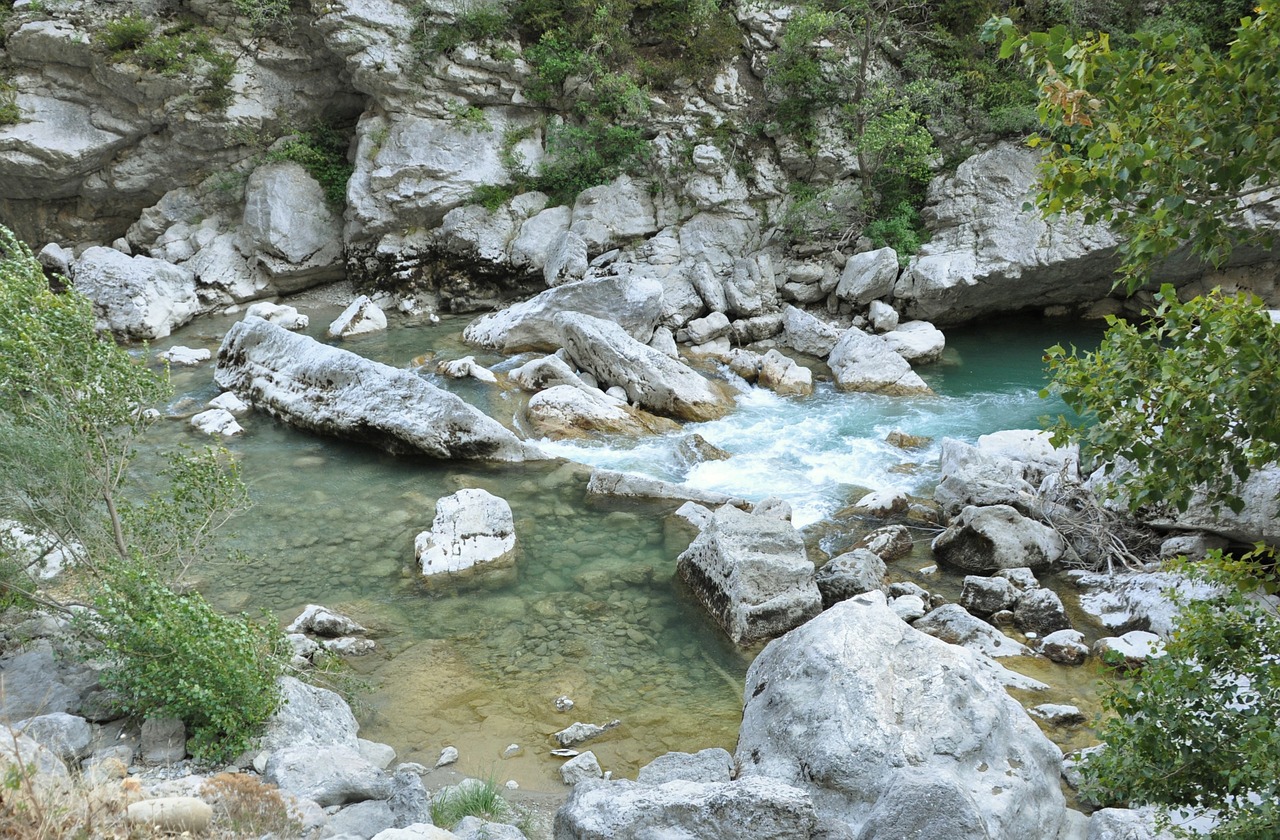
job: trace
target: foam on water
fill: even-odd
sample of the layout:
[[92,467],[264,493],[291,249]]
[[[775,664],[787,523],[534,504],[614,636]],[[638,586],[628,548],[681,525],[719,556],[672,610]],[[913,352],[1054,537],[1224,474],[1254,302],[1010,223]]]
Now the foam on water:
[[[794,507],[794,521],[799,527],[819,520],[856,501],[864,491],[900,489],[917,495],[929,491],[936,480],[936,471],[924,468],[937,460],[941,438],[956,437],[967,440],[1000,429],[1036,426],[1039,415],[1061,411],[1064,406],[1039,399],[1037,391],[1022,383],[1006,390],[982,391],[908,399],[840,392],[823,382],[810,398],[783,397],[755,387],[739,395],[737,409],[724,419],[686,426],[680,434],[642,441],[542,442],[542,446],[555,455],[591,465],[685,483],[700,489],[719,491],[756,501],[772,495],[784,498]],[[728,460],[704,462],[685,470],[674,455],[680,437],[695,432],[732,455]],[[886,435],[896,430],[933,439],[925,449],[905,450],[885,442]]]

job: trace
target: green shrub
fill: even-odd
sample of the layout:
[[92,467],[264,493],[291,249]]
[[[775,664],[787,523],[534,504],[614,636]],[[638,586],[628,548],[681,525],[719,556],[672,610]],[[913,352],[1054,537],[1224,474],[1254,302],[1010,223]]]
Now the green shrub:
[[472,6],[458,12],[451,24],[435,26],[427,22],[426,17],[434,11],[428,4],[421,4],[413,10],[418,20],[413,40],[416,52],[422,60],[449,52],[464,44],[474,43],[479,44],[509,35],[513,25],[511,14],[501,4],[484,4]]
[[268,154],[267,159],[273,161],[291,161],[302,165],[323,188],[327,201],[332,207],[339,208],[345,204],[346,186],[354,168],[347,158],[348,139],[333,126],[318,125],[298,133],[284,146]]
[[21,112],[16,100],[16,87],[11,83],[0,80],[0,126],[15,124],[21,121]]
[[490,211],[494,211],[518,194],[516,186],[510,185],[480,185],[475,188],[467,199],[468,203],[480,205]]
[[138,15],[128,14],[114,20],[108,21],[94,37],[111,55],[115,59],[125,56],[145,46],[155,30],[155,22]]
[[105,687],[118,693],[126,710],[140,716],[178,716],[188,725],[190,750],[197,759],[214,762],[229,760],[249,747],[251,739],[280,705],[276,682],[286,663],[285,644],[278,630],[254,623],[248,617],[219,615],[198,593],[177,594],[142,563],[122,563],[112,566],[93,602],[97,612],[92,632],[102,643],[104,659],[110,664],[99,677]]
[[291,10],[291,0],[233,0],[233,4],[238,14],[247,19],[251,29],[256,33],[260,34],[286,21]]
[[[75,584],[84,590],[98,612],[78,614],[78,626],[87,632],[86,651],[109,662],[100,679],[135,713],[181,716],[192,733],[192,752],[209,760],[236,755],[279,703],[274,680],[281,670],[285,643],[278,629],[218,614],[198,594],[175,591],[189,565],[212,553],[214,531],[245,503],[245,489],[232,459],[214,449],[192,456],[170,456],[156,495],[143,501],[132,463],[137,443],[153,419],[140,408],[155,404],[168,395],[167,380],[96,329],[92,302],[72,289],[55,294],[31,250],[0,226],[0,519],[13,520],[33,534],[56,534],[63,544],[78,544]],[[1,594],[14,595],[12,579],[0,579]]]
[[878,216],[865,226],[863,232],[877,248],[889,246],[894,248],[897,253],[900,264],[905,266],[910,257],[917,253],[926,239],[923,225],[919,212],[910,201],[903,200],[889,208],[888,212]]
[[504,821],[510,818],[513,809],[499,793],[496,781],[492,778],[482,779],[470,779],[434,797],[429,808],[435,825],[451,828],[467,816],[474,816],[486,821]]
[[529,188],[546,192],[555,203],[570,203],[578,193],[587,188],[607,183],[622,174],[632,171],[648,158],[649,147],[640,129],[593,119],[582,125],[565,123],[551,127],[547,133],[547,157],[542,163],[536,175],[529,180]]

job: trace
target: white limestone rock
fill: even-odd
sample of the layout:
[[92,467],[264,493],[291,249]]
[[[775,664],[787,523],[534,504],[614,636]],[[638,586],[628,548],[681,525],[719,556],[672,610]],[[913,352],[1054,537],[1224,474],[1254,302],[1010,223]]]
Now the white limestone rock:
[[493,372],[477,363],[474,356],[466,356],[459,359],[440,362],[438,369],[441,374],[452,379],[472,378],[490,384],[497,384],[497,377]]
[[299,428],[376,445],[393,453],[413,452],[440,458],[480,458],[515,461],[545,457],[541,453],[455,395],[443,391],[412,372],[384,365],[270,324],[258,318],[247,318],[231,326],[219,351],[215,382],[259,408]]
[[724,392],[691,368],[649,347],[629,335],[616,323],[576,312],[562,312],[554,317],[553,322],[571,361],[580,369],[592,373],[598,380],[623,386],[630,402],[655,413],[684,420],[705,421],[723,416],[733,404]]
[[525,410],[525,416],[533,435],[558,440],[589,437],[596,434],[617,434],[635,436],[677,432],[680,426],[672,420],[656,416],[628,405],[624,393],[622,402],[595,389],[586,389],[568,385],[558,385],[539,392],[530,398]]
[[224,437],[233,437],[244,433],[244,429],[230,412],[216,407],[199,413],[191,417],[190,424],[199,431],[208,435],[216,435]]
[[753,515],[727,505],[718,508],[693,543],[677,559],[677,571],[692,591],[735,644],[746,645],[778,636],[816,615],[821,609],[822,597],[814,580],[814,564],[807,558],[800,535],[789,522]]
[[743,507],[749,505],[745,500],[722,493],[633,474],[597,468],[592,471],[586,491],[587,496],[628,497],[693,501],[705,505],[731,505],[735,507]]
[[192,272],[186,268],[143,256],[129,257],[112,248],[93,247],[86,250],[75,263],[72,273],[73,286],[93,301],[99,328],[129,339],[155,339],[167,337],[173,329],[190,321],[201,309]]
[[1030,656],[1033,652],[1025,645],[1007,636],[986,622],[971,615],[957,604],[945,604],[936,608],[912,624],[916,629],[949,643],[964,647],[993,658],[1009,656]]
[[884,338],[892,349],[912,364],[925,364],[937,361],[941,356],[945,348],[945,337],[942,331],[925,321],[906,321],[884,333]]
[[935,537],[931,547],[939,561],[970,574],[989,574],[1005,568],[1026,567],[1034,570],[1050,568],[1065,552],[1064,539],[1054,530],[1036,521],[1023,516],[1007,504],[981,507],[969,506],[964,508],[944,532]]
[[1006,504],[1026,510],[1038,495],[1038,489],[1047,477],[1061,474],[1071,481],[1079,478],[1079,451],[1076,445],[1059,448],[1052,446],[1049,433],[1038,430],[1008,430],[980,436],[976,445],[945,437],[941,443],[939,482],[934,492],[934,498],[948,515],[955,515],[965,506]]
[[848,258],[843,268],[839,283],[834,290],[836,297],[855,306],[861,306],[887,297],[892,294],[899,272],[898,256],[894,248],[887,247],[857,254]]
[[840,340],[841,332],[837,327],[797,307],[789,305],[783,308],[781,341],[794,350],[821,358],[826,358]]
[[250,305],[246,312],[246,317],[258,317],[289,330],[299,331],[305,329],[309,326],[309,316],[299,313],[296,307],[264,301],[260,301]]
[[415,538],[415,555],[425,575],[466,573],[479,566],[499,567],[513,563],[515,559],[516,539],[514,520],[510,505],[504,500],[478,488],[469,488],[439,499],[431,530],[422,532]]
[[209,360],[213,354],[206,348],[191,348],[183,346],[174,346],[158,354],[158,358],[166,361],[171,365],[185,367],[192,367]]
[[676,780],[659,785],[642,784],[628,780],[579,782],[556,816],[556,837],[562,840],[655,840],[662,838],[695,838],[705,840],[817,840],[819,836],[813,801],[805,791],[770,778],[755,778],[730,782],[704,783]]
[[483,315],[464,328],[463,339],[471,344],[509,354],[529,350],[553,351],[561,345],[554,319],[561,312],[578,312],[615,322],[633,338],[642,342],[650,341],[661,313],[662,285],[655,280],[610,276],[562,285],[500,311]]
[[855,327],[844,332],[830,354],[828,359],[838,390],[859,391],[897,395],[920,395],[934,393],[911,368],[908,362],[892,349],[885,338],[866,333]]
[[220,409],[226,411],[234,416],[239,416],[248,413],[251,407],[232,392],[227,391],[214,398],[207,403],[207,407],[213,409]]
[[328,326],[328,333],[331,337],[344,338],[385,330],[387,326],[387,320],[383,310],[366,295],[360,295]]
[[328,205],[323,189],[301,164],[288,161],[268,162],[255,169],[246,183],[244,210],[240,231],[242,251],[260,264],[271,277],[278,292],[289,292],[322,282],[341,278],[344,273],[342,262],[342,220]]
[[814,389],[812,371],[798,364],[775,349],[770,349],[763,357],[760,364],[757,382],[760,386],[785,396],[793,395],[804,396],[812,393]]
[[570,759],[560,766],[559,772],[564,784],[571,786],[588,779],[601,779],[604,773],[594,753],[589,750],[579,755]]
[[1023,210],[1024,203],[1033,199],[1039,153],[1012,143],[1002,143],[961,163],[953,175],[937,177],[930,186],[924,215],[932,234],[893,286],[894,299],[905,302],[907,315],[938,322],[959,323],[997,312],[1092,300],[1107,296],[1114,276],[1116,236],[1104,225],[1085,226],[1076,213],[1046,220],[1033,209]]
[[[1062,755],[972,652],[936,640],[906,625],[887,607],[883,593],[870,592],[842,602],[765,647],[747,672],[743,721],[735,754],[740,780],[768,778],[809,792],[820,818],[840,836],[885,839],[901,838],[904,825],[921,837],[1057,837],[1067,813],[1058,780]],[[902,784],[916,792],[904,798],[893,790]],[[888,818],[898,808],[908,808],[910,817]],[[958,820],[967,827],[955,834]]]

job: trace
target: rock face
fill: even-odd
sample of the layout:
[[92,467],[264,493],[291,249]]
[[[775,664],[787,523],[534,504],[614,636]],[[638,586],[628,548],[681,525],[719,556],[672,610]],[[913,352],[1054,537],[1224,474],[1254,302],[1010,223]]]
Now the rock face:
[[616,323],[578,313],[566,312],[555,316],[554,321],[570,359],[579,368],[593,374],[602,385],[606,383],[622,386],[631,402],[655,413],[686,420],[703,421],[720,417],[730,409],[732,403],[718,388],[691,368],[632,338]]
[[939,561],[968,573],[989,574],[1001,569],[1027,567],[1034,570],[1047,568],[1062,556],[1065,548],[1062,537],[1050,528],[1023,516],[1007,504],[983,507],[967,506],[948,528],[934,539],[933,550]]
[[482,565],[501,565],[513,561],[516,543],[513,513],[508,502],[481,489],[464,489],[438,500],[432,530],[418,534],[415,543],[415,553],[425,575],[462,573]]
[[743,721],[736,753],[740,779],[769,778],[809,791],[827,836],[870,838],[1055,838],[1067,815],[1058,779],[1062,754],[969,652],[914,631],[889,610],[882,594],[874,591],[843,602],[766,647],[747,672]]
[[256,406],[299,428],[368,443],[395,453],[417,453],[443,458],[475,458],[516,461],[542,457],[539,452],[497,423],[452,394],[438,388],[412,373],[387,366],[293,333],[257,318],[248,318],[231,326],[219,350],[215,381]]
[[111,248],[93,247],[85,251],[73,266],[72,277],[75,288],[93,301],[99,328],[129,339],[156,339],[168,336],[173,329],[186,323],[200,310],[194,277],[190,271],[163,261],[141,256],[131,257]]
[[743,646],[780,635],[806,621],[820,611],[822,598],[814,581],[814,566],[806,557],[803,542],[791,523],[769,517],[752,515],[727,505],[716,510],[707,525],[677,561],[677,572],[734,642]]
[[577,312],[614,322],[638,342],[647,343],[652,336],[661,314],[662,286],[655,280],[606,277],[561,285],[501,311],[482,316],[468,325],[463,334],[464,340],[471,344],[507,353],[535,350],[554,350],[561,345],[554,319],[559,312]]
[[1023,203],[1031,199],[1036,179],[1037,152],[1010,144],[1001,144],[962,163],[951,177],[937,179],[930,186],[924,217],[931,230],[931,239],[911,261],[893,288],[894,297],[905,302],[908,315],[945,324],[961,322],[997,312],[1101,298],[1111,291],[1108,276],[1117,262],[1113,250],[1117,240],[1105,226],[1085,226],[1076,215],[1045,221],[1036,210],[1022,210]]
[[911,368],[908,362],[891,348],[883,337],[868,334],[855,327],[846,331],[832,350],[828,360],[838,389],[846,391],[861,391],[894,395],[932,394],[931,390]]

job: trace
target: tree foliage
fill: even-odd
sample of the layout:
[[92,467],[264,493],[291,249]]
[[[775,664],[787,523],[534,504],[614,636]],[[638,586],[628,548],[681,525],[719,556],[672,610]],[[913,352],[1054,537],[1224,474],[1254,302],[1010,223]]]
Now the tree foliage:
[[1280,451],[1280,332],[1256,297],[1246,294],[1232,296],[1216,292],[1180,303],[1173,287],[1165,285],[1155,297],[1156,304],[1146,321],[1138,325],[1113,316],[1099,349],[1079,355],[1055,345],[1046,354],[1055,389],[1080,418],[1076,423],[1060,417],[1054,433],[1058,443],[1077,438],[1100,460],[1134,467],[1114,471],[1113,491],[1133,509],[1162,504],[1184,511],[1196,495],[1239,512],[1243,507],[1238,486],[1258,468],[1276,461]]
[[1178,627],[1166,644],[1165,655],[1149,662],[1132,683],[1116,685],[1104,698],[1104,707],[1111,713],[1098,734],[1109,746],[1084,764],[1083,796],[1097,802],[1152,803],[1214,810],[1219,821],[1211,836],[1217,840],[1272,840],[1280,834],[1280,732],[1274,723],[1280,718],[1280,620],[1274,602],[1240,590],[1242,580],[1256,587],[1276,581],[1275,573],[1252,563],[1227,561],[1219,552],[1205,564],[1182,567],[1186,573],[1218,585],[1218,597],[1182,604]]
[[[1123,276],[1131,293],[1182,247],[1219,264],[1245,239],[1269,246],[1272,235],[1250,230],[1250,211],[1277,183],[1280,147],[1275,134],[1280,100],[1274,84],[1280,41],[1273,22],[1274,0],[1260,0],[1255,16],[1242,19],[1229,44],[1182,41],[1176,28],[1156,27],[1134,35],[1133,45],[1115,49],[1106,33],[1075,37],[1062,27],[1021,37],[1008,19],[991,19],[988,32],[1003,31],[1002,55],[1020,54],[1042,83],[1040,109],[1045,150],[1037,204],[1046,215],[1080,210],[1087,221],[1109,223],[1122,237]],[[1173,287],[1163,285],[1142,325],[1113,318],[1099,350],[1081,355],[1056,346],[1047,352],[1055,387],[1084,420],[1075,426],[1059,419],[1056,438],[1077,437],[1112,466],[1117,488],[1133,510],[1149,506],[1185,509],[1195,498],[1241,510],[1240,483],[1280,454],[1280,421],[1276,401],[1280,333],[1256,297],[1217,292],[1180,302]],[[1108,747],[1085,763],[1086,796],[1109,803],[1140,803],[1210,812],[1218,820],[1210,835],[1219,840],[1263,840],[1280,834],[1280,736],[1274,722],[1280,713],[1280,620],[1269,592],[1276,590],[1274,549],[1260,546],[1237,562],[1218,553],[1183,571],[1219,585],[1217,597],[1183,604],[1164,656],[1149,663],[1133,682],[1119,681],[1103,697],[1108,716],[1099,733]]]
[[[248,735],[265,721],[279,703],[275,682],[284,662],[278,629],[261,627],[246,617],[219,616],[197,592],[180,592],[187,567],[210,551],[215,530],[247,501],[234,461],[215,449],[171,455],[160,490],[145,498],[134,473],[135,446],[155,415],[148,408],[168,393],[167,379],[148,368],[145,362],[96,332],[92,304],[73,290],[53,291],[29,248],[0,226],[0,518],[73,553],[77,578],[69,589],[87,595],[97,612],[79,613],[80,625],[91,637],[90,651],[108,664],[103,679],[120,692],[126,708],[144,716],[181,716],[192,730],[192,752],[207,759],[228,758],[246,747]],[[0,595],[34,597],[55,608],[59,605],[37,595],[28,560],[0,539],[0,556],[10,572],[0,579]]]
[[1116,49],[1106,33],[1075,36],[1064,26],[1023,36],[1008,17],[987,22],[988,33],[1003,35],[1001,57],[1020,55],[1042,86],[1039,115],[1046,131],[1037,139],[1045,149],[1038,205],[1046,215],[1080,210],[1089,223],[1108,223],[1120,234],[1123,271],[1131,291],[1141,285],[1155,266],[1189,242],[1194,254],[1220,265],[1233,248],[1245,241],[1270,247],[1274,239],[1269,229],[1251,226],[1250,209],[1270,200],[1280,172],[1280,87],[1274,83],[1280,68],[1280,30],[1275,23],[1275,0],[1259,0],[1254,16],[1242,19],[1227,50],[1215,52],[1209,45],[1185,46],[1182,32],[1155,29],[1135,34],[1136,47]]

